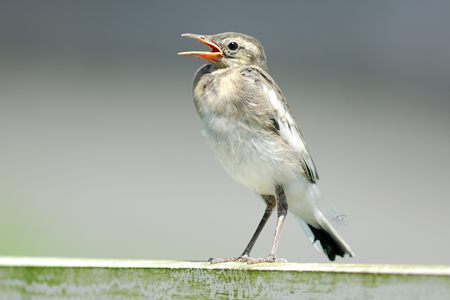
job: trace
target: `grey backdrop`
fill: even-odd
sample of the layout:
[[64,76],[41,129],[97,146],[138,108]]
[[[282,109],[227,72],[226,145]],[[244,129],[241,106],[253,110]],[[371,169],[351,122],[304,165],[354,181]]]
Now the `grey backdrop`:
[[[213,257],[240,255],[265,208],[258,197],[232,181],[220,167],[200,134],[200,125],[192,105],[191,82],[194,71],[203,63],[196,59],[176,56],[176,52],[203,48],[194,42],[178,37],[183,32],[206,33],[238,31],[257,36],[265,45],[271,73],[286,94],[318,167],[323,200],[328,210],[335,210],[349,216],[338,229],[352,246],[358,257],[339,261],[361,263],[449,263],[450,125],[450,1],[398,1],[238,1],[179,1],[0,1],[0,255],[20,255],[204,260]],[[314,251],[293,218],[288,218],[278,254],[291,261],[324,262],[325,256]],[[269,252],[274,226],[272,221],[255,247],[254,255],[261,256]]]

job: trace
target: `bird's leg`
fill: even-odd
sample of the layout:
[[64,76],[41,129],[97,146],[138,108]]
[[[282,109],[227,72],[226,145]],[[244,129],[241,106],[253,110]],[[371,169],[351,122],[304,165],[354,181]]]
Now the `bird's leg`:
[[276,188],[277,202],[276,200],[278,215],[276,229],[271,252],[267,257],[260,259],[253,259],[246,261],[249,263],[277,262],[287,262],[283,259],[276,259],[276,253],[281,235],[281,231],[288,211],[288,206],[286,198],[284,191],[282,187],[278,185]]
[[253,259],[249,257],[251,251],[262,230],[270,217],[275,206],[276,201],[274,195],[261,195],[266,204],[266,208],[263,216],[260,222],[257,227],[257,228],[248,244],[243,252],[239,257],[235,258],[213,258],[209,259],[209,262],[214,263],[227,262],[232,261],[236,261],[245,262]]
[[248,244],[243,252],[240,257],[242,258],[247,257],[249,257],[251,251],[256,241],[271,215],[275,205],[276,201],[275,202],[275,197],[271,195],[261,195],[264,200],[266,204],[266,208],[263,216],[260,222],[257,227],[257,228]]

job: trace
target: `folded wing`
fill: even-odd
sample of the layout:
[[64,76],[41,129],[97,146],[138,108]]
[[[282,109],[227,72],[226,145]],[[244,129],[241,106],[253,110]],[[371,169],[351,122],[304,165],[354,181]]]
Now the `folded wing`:
[[253,89],[255,90],[246,92],[256,95],[262,95],[270,105],[271,111],[270,120],[274,128],[285,141],[295,149],[299,156],[300,162],[308,179],[314,183],[319,179],[318,172],[311,156],[309,153],[303,138],[292,116],[286,100],[277,84],[274,81],[267,72],[260,68],[255,66],[242,68],[241,75],[254,82],[246,86],[247,89]]

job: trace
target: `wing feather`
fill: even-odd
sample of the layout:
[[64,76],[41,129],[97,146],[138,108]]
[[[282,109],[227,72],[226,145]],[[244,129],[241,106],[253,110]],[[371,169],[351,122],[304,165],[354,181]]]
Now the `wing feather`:
[[271,108],[273,108],[270,123],[273,124],[274,128],[285,141],[295,149],[299,156],[300,162],[308,179],[315,183],[319,178],[317,170],[313,160],[307,148],[303,138],[292,116],[286,100],[278,86],[266,71],[254,66],[250,67],[246,67],[241,71],[241,75],[252,78],[253,82],[251,89],[260,89],[253,91],[253,95],[261,95],[267,99],[270,103]]

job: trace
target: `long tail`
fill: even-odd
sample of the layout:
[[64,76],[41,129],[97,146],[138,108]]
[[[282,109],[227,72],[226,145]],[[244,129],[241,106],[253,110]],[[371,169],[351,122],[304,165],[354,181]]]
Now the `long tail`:
[[349,246],[337,232],[323,215],[320,213],[316,218],[318,225],[317,227],[310,225],[299,219],[302,224],[304,230],[315,247],[317,249],[322,252],[326,254],[330,261],[334,261],[337,255],[343,257],[347,254],[350,257],[354,256],[354,253]]
[[319,197],[319,191],[316,185],[310,182],[304,177],[299,177],[283,187],[288,200],[289,211],[297,217],[301,224],[304,230],[316,249],[325,253],[330,260],[334,261],[337,255],[343,257],[347,254],[351,257],[355,255],[349,246],[337,232],[322,213],[317,205],[317,200]]

